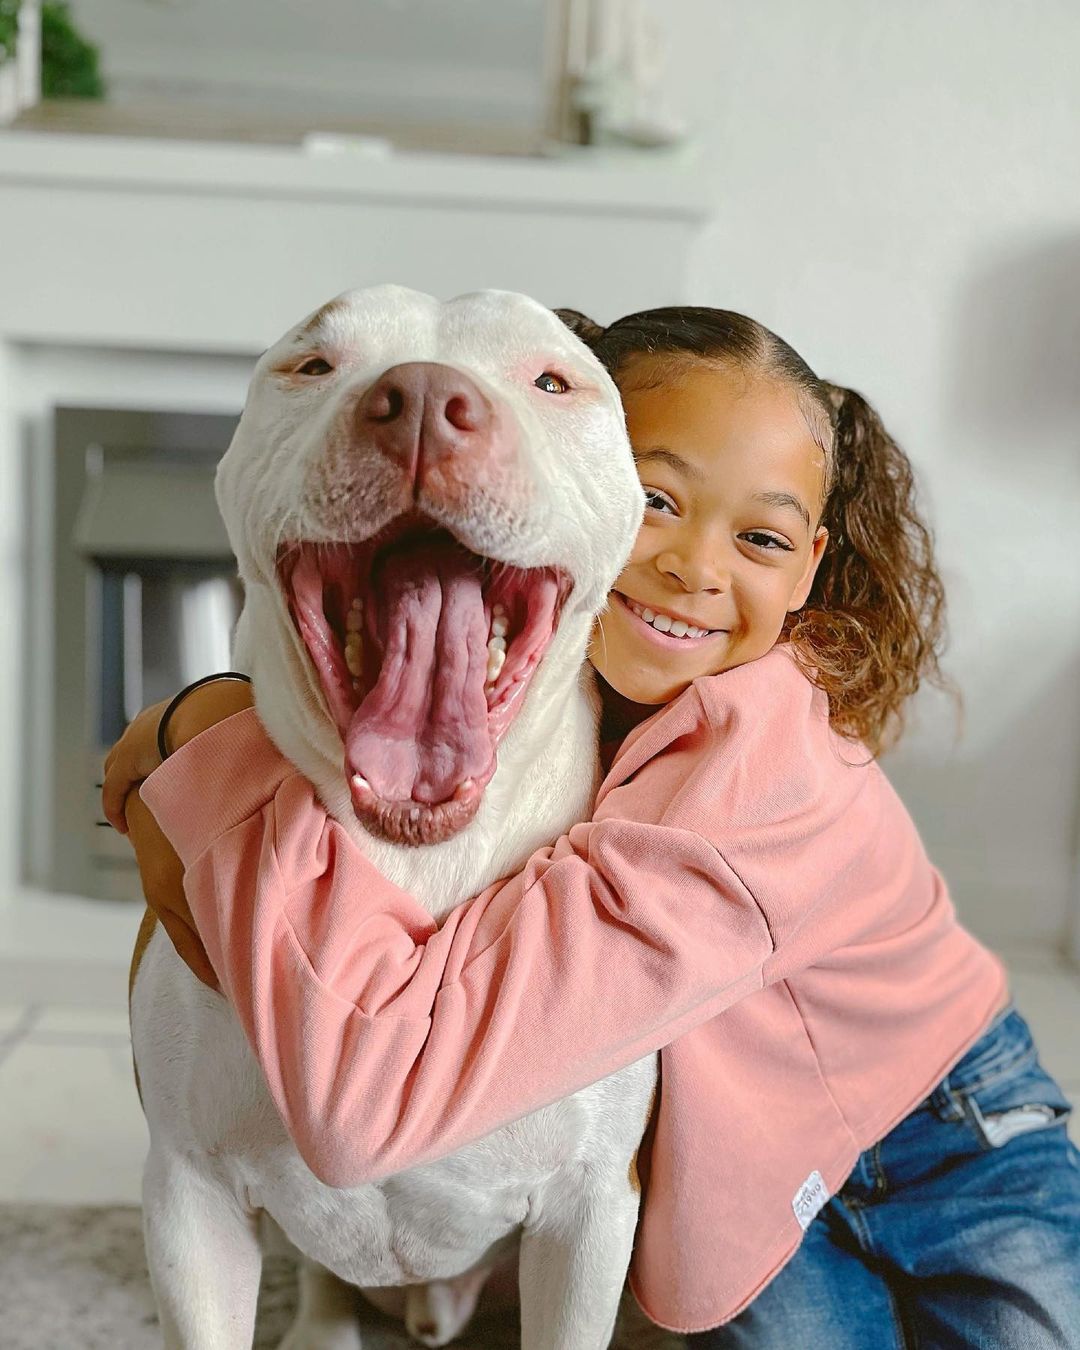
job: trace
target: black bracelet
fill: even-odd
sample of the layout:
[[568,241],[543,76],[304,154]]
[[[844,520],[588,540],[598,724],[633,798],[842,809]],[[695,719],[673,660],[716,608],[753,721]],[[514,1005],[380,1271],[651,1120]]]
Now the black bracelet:
[[159,721],[157,733],[157,743],[162,763],[169,755],[166,742],[166,731],[169,718],[184,699],[197,688],[216,680],[231,680],[252,683],[251,677],[242,673],[229,671],[205,676],[193,682],[176,694],[165,709]]

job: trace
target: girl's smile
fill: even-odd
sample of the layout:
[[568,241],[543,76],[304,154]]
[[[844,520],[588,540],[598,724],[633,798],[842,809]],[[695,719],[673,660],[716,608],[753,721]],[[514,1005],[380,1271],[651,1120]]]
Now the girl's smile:
[[609,685],[636,704],[655,706],[671,700],[696,677],[720,672],[764,655],[780,637],[787,614],[805,603],[828,535],[817,523],[822,508],[824,456],[793,390],[784,382],[713,361],[691,359],[673,366],[670,357],[640,356],[619,373],[629,435],[646,497],[645,517],[629,561],[618,579],[590,642],[590,660]]
[[611,598],[622,605],[639,621],[643,638],[657,642],[666,649],[676,651],[694,648],[724,633],[724,629],[707,629],[697,625],[692,621],[673,611],[646,606],[615,590],[611,594]]

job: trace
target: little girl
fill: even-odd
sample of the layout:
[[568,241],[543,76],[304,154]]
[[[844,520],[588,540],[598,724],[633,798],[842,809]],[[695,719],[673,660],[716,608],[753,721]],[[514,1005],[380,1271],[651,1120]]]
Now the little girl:
[[233,1002],[285,1124],[312,1170],[331,1185],[351,1186],[445,1154],[658,1049],[663,1081],[642,1160],[645,1191],[630,1280],[645,1313],[700,1346],[879,1350],[886,1346],[1080,1348],[1080,1164],[1064,1128],[1069,1104],[1040,1066],[1026,1025],[1010,1006],[1002,966],[963,929],[904,809],[875,762],[923,676],[936,677],[943,602],[927,532],[915,514],[910,466],[861,397],[822,383],[787,344],[756,322],[728,312],[688,307],[632,314],[604,330],[566,313],[618,382],[647,506],[638,541],[594,633],[590,652],[605,698],[606,771],[593,816],[436,926],[417,902],[377,872],[270,741],[250,707],[192,740],[247,699],[246,687],[207,685],[180,704],[168,730],[179,750],[160,765],[153,739],[160,705],[139,716],[111,754],[103,799],[110,819],[123,830],[124,796],[135,781],[176,855],[133,792],[127,818],[151,900],[188,963]]

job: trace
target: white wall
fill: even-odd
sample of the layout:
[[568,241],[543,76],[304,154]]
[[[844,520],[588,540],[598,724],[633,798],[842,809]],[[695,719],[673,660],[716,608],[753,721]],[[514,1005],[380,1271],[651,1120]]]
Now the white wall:
[[922,473],[950,594],[952,641],[947,665],[965,693],[965,728],[958,745],[942,700],[920,699],[920,725],[888,764],[972,924],[991,934],[1059,939],[1076,896],[1075,857],[1080,749],[1080,128],[1080,8],[1063,0],[953,0],[948,4],[865,5],[852,0],[760,0],[755,6],[678,0],[669,7],[672,87],[698,126],[719,195],[719,213],[698,254],[694,300],[743,310],[778,330],[825,376],[857,387],[873,400]]

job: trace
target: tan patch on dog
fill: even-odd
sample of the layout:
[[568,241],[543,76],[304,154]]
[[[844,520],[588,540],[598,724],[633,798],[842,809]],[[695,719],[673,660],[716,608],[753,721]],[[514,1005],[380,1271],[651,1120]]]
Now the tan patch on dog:
[[628,1178],[631,1189],[636,1193],[640,1195],[641,1189],[641,1185],[637,1165],[638,1150],[635,1151],[631,1158],[629,1166]]
[[136,938],[130,965],[128,989],[129,1006],[138,969],[157,922],[157,917],[152,909],[146,907]]
[[[148,906],[144,913],[136,938],[129,971],[128,995],[130,1016],[130,1003],[139,966],[153,934],[157,921],[156,914]],[[137,1066],[133,1059],[133,1067],[137,1091],[141,1105],[142,1097]]]
[[[630,1161],[628,1173],[628,1179],[632,1190],[637,1194],[641,1193],[641,1183],[637,1164],[640,1147],[634,1151]],[[656,1085],[654,1083],[646,1115],[646,1130],[643,1134],[647,1133],[656,1101],[657,1093]]]
[[319,330],[326,319],[338,312],[342,312],[350,308],[349,301],[339,297],[324,304],[311,318],[293,340],[295,345],[299,345],[305,342]]

